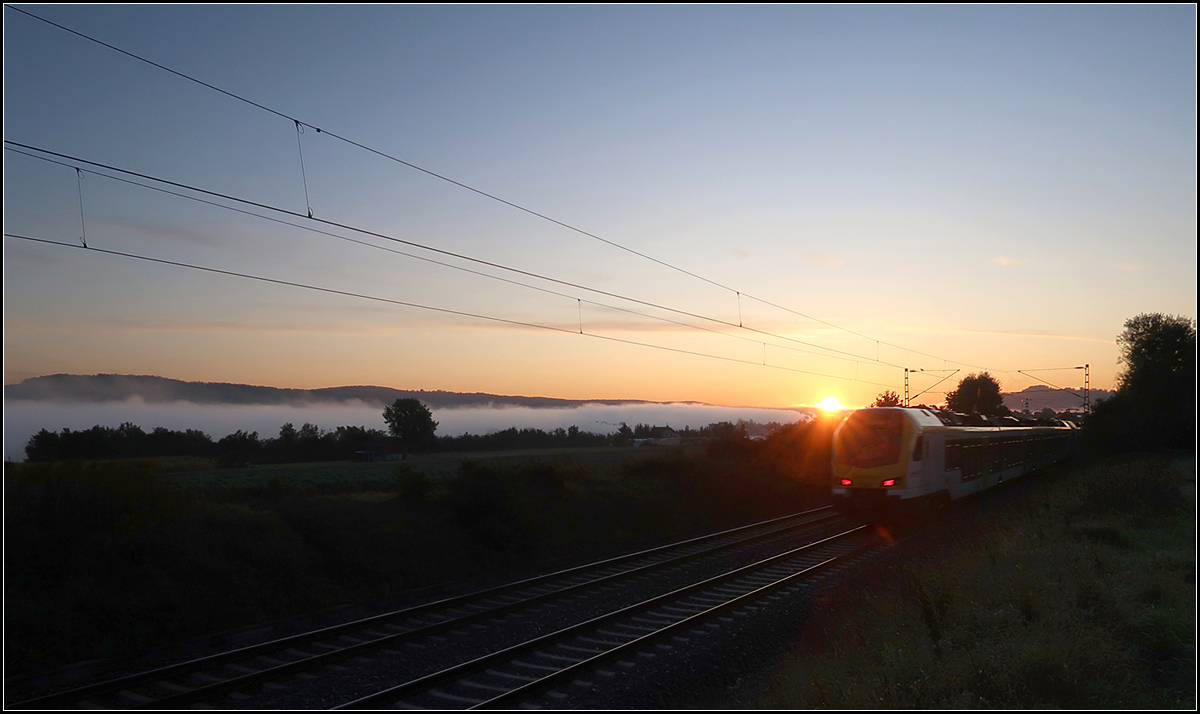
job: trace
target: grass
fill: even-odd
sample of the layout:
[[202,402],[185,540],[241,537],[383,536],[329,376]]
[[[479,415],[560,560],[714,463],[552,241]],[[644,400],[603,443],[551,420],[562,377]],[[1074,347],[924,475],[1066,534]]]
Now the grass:
[[821,602],[833,611],[814,610],[804,642],[784,660],[758,694],[739,693],[738,699],[771,709],[838,708],[860,709],[981,708],[1195,708],[1195,653],[1195,460],[1146,457],[1098,463],[1040,479],[1025,498],[993,508],[980,507],[980,531],[934,556],[899,567]]
[[574,449],[562,453],[426,455],[404,462],[291,464],[216,471],[159,471],[155,461],[5,465],[6,676],[32,674],[84,660],[132,654],[209,633],[299,616],[339,605],[383,599],[414,588],[548,568],[550,563],[580,562],[644,545],[806,508],[818,490],[753,458],[674,449]]
[[[213,494],[225,491],[230,496],[243,489],[255,490],[270,487],[273,482],[284,487],[312,493],[347,493],[366,490],[391,490],[397,468],[401,463],[435,481],[444,481],[455,477],[464,458],[504,467],[530,463],[551,463],[557,460],[567,460],[599,469],[618,468],[626,460],[647,457],[648,449],[597,447],[589,448],[521,450],[493,452],[413,454],[406,461],[356,462],[343,461],[254,465],[239,469],[217,469],[210,459],[140,460],[156,464],[157,473],[170,476],[170,482],[186,488],[206,490]],[[160,466],[160,462],[167,462],[167,469]]]

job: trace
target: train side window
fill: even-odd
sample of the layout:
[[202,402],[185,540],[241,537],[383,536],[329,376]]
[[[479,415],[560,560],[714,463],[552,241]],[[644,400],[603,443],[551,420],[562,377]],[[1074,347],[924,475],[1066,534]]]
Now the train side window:
[[947,441],[945,448],[945,471],[953,471],[961,468],[961,454],[959,441]]
[[963,482],[979,477],[984,471],[984,467],[987,461],[987,439],[969,439],[961,441],[961,478]]
[[924,449],[924,436],[922,435],[917,437],[914,447],[911,459],[913,461],[920,461],[923,459]]

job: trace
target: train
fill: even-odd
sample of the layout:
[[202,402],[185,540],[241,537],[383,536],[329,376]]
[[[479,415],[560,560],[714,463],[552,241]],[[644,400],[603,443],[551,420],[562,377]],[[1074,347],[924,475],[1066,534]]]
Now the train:
[[1073,458],[1079,451],[1079,427],[1068,421],[1051,421],[1025,426],[1011,418],[990,421],[977,415],[966,416],[925,407],[876,407],[850,411],[843,417],[833,433],[832,460],[832,497],[838,510],[866,517],[936,517],[952,502],[1022,476],[1049,465]]

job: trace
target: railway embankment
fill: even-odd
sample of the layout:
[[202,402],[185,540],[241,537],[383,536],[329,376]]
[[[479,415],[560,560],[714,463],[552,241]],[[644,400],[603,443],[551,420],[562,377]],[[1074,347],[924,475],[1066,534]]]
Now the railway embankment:
[[910,535],[873,568],[836,585],[794,622],[777,623],[776,630],[795,633],[785,655],[761,658],[756,672],[668,705],[684,707],[819,708],[845,709],[1044,708],[1195,708],[1196,636],[1196,491],[1194,454],[1119,456],[1083,465],[1058,467],[966,504],[937,525]]
[[113,662],[178,643],[223,639],[208,636],[308,616],[339,606],[393,599],[417,588],[506,579],[609,555],[798,510],[823,498],[828,490],[823,472],[806,483],[795,478],[796,469],[746,440],[705,449],[638,450],[639,454],[538,455],[537,459],[459,459],[452,469],[425,471],[394,463],[387,478],[358,471],[359,464],[295,466],[260,474],[252,470],[167,475],[141,462],[6,464],[6,680],[56,672],[77,662],[92,676]]

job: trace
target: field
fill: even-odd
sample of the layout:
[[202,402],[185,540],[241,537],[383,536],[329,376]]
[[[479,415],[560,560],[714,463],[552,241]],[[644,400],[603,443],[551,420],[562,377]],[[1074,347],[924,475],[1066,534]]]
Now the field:
[[388,598],[421,587],[525,573],[606,556],[638,547],[800,510],[828,493],[823,472],[806,481],[792,468],[758,457],[747,441],[724,449],[719,443],[690,449],[581,449],[491,454],[417,456],[405,462],[291,464],[223,470],[197,470],[203,463],[185,460],[5,465],[6,676],[37,673],[79,661],[129,655],[196,636],[299,616],[341,605]]
[[771,675],[734,691],[675,705],[720,708],[727,706],[778,709],[1082,709],[1195,708],[1196,644],[1196,492],[1194,455],[1171,457],[1116,458],[1078,468],[1060,468],[1022,487],[1020,497],[980,502],[956,523],[946,522],[921,541],[925,552],[908,553],[900,563],[824,597],[804,627],[807,635],[790,656],[767,667]]
[[322,462],[255,465],[238,469],[216,469],[210,459],[148,459],[152,463],[164,462],[155,470],[168,478],[171,483],[190,489],[262,489],[281,482],[287,488],[324,493],[359,491],[388,491],[393,489],[398,467],[402,464],[434,481],[444,481],[455,477],[464,458],[501,467],[508,467],[530,463],[551,463],[563,459],[590,468],[619,468],[626,459],[646,458],[652,450],[645,448],[590,447],[592,448],[537,449],[489,452],[413,454],[405,461],[353,462]]

